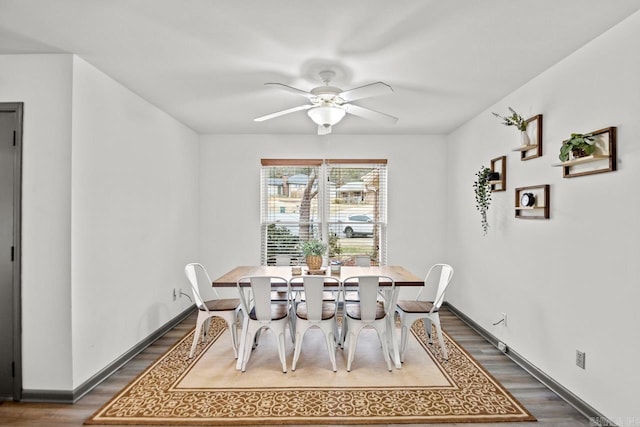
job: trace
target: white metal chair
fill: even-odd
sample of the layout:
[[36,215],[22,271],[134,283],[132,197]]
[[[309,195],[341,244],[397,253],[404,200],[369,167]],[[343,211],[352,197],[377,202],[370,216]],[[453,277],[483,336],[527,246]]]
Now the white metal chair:
[[[362,267],[371,267],[371,257],[368,255],[356,255],[354,258],[355,266]],[[345,302],[354,302],[359,300],[359,296],[357,291],[345,291],[344,298]]]
[[395,282],[391,277],[372,275],[370,276],[353,276],[343,280],[343,290],[351,284],[357,283],[359,301],[345,302],[345,314],[342,334],[348,350],[347,371],[351,371],[351,366],[355,353],[357,341],[361,330],[366,327],[373,327],[376,331],[380,340],[384,357],[390,372],[392,368],[388,346],[389,340],[393,338],[394,332],[388,330],[387,317],[391,315],[393,308],[392,304],[385,301],[378,301],[380,281],[386,281],[388,294],[393,296],[395,289]]
[[[225,320],[229,328],[235,357],[238,358],[238,352],[237,329],[236,323],[238,314],[240,309],[240,299],[236,298],[224,299],[220,298],[214,288],[211,288],[215,298],[211,300],[204,301],[199,291],[199,276],[211,287],[212,282],[206,270],[202,264],[196,263],[190,263],[185,266],[185,273],[190,283],[195,303],[198,309],[198,313],[193,341],[189,355],[189,359],[193,357],[198,340],[202,335],[202,340],[206,342],[206,338],[208,327],[208,320],[212,317],[219,317]],[[207,327],[203,328],[204,323],[207,323]]]
[[[447,264],[435,264],[429,270],[424,281],[425,285],[423,286],[415,300],[397,300],[395,312],[400,316],[401,328],[400,358],[403,363],[407,345],[409,329],[416,320],[423,320],[430,345],[432,343],[431,330],[432,321],[435,326],[444,359],[448,359],[448,354],[444,343],[439,316],[439,310],[444,300],[445,293],[453,275],[453,268]],[[433,273],[437,275],[438,269],[440,273],[437,290],[434,301],[428,301],[423,295]]]
[[367,267],[371,266],[371,259],[369,255],[356,255],[354,258],[356,267],[357,266],[363,267]]
[[290,266],[291,264],[291,257],[290,255],[286,255],[278,254],[280,255],[275,255],[275,265],[278,266]]
[[[236,368],[245,372],[247,363],[250,357],[254,342],[259,339],[260,331],[264,328],[270,329],[274,334],[277,341],[277,346],[283,372],[287,372],[284,338],[287,324],[289,320],[290,304],[290,290],[288,280],[282,277],[274,276],[247,276],[239,279],[237,283],[242,309],[246,314],[243,321],[242,333],[239,346],[239,353]],[[286,287],[289,298],[289,302],[283,304],[282,301],[272,301],[271,296],[272,284],[281,287]]]
[[337,301],[325,301],[325,284],[327,281],[334,282],[339,298],[340,292],[340,280],[334,277],[320,276],[305,276],[303,277],[295,277],[290,280],[290,286],[293,287],[302,283],[304,290],[304,300],[296,304],[295,309],[295,346],[292,364],[292,370],[296,370],[296,365],[300,355],[304,336],[308,329],[315,326],[323,332],[332,365],[333,371],[337,372],[336,362],[335,349],[338,338],[337,315]]
[[[272,291],[272,299],[282,301],[288,301],[287,288],[283,286],[282,288],[274,289]],[[280,254],[275,256],[275,266],[290,266],[291,262],[291,256],[285,255]]]

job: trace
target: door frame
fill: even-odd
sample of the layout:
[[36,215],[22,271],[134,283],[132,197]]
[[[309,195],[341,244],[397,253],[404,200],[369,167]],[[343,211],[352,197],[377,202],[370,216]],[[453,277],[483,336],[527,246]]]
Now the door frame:
[[22,372],[21,299],[21,256],[22,242],[21,238],[22,170],[22,162],[23,114],[24,102],[14,102],[12,103],[0,103],[0,112],[16,113],[16,119],[14,162],[14,198],[13,202],[14,214],[14,229],[13,276],[12,280],[13,288],[13,325],[12,329],[13,345],[13,399],[17,401],[21,400],[22,394]]

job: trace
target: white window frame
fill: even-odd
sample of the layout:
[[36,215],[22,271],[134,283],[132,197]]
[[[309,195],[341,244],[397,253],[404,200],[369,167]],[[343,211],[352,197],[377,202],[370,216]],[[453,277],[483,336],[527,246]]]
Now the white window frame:
[[[260,215],[261,229],[261,265],[274,264],[275,254],[279,253],[288,255],[292,264],[305,263],[295,247],[300,238],[295,236],[296,227],[308,225],[292,220],[274,220],[274,206],[270,205],[270,190],[273,191],[273,186],[269,187],[273,179],[268,177],[269,167],[288,167],[297,168],[318,167],[317,188],[318,192],[316,209],[309,223],[313,228],[312,232],[315,237],[319,237],[325,242],[330,242],[330,229],[333,236],[331,248],[341,247],[339,242],[350,243],[349,239],[343,239],[344,235],[337,236],[336,230],[345,230],[346,226],[363,227],[362,223],[350,221],[341,217],[336,221],[340,209],[332,205],[331,191],[326,191],[333,185],[329,180],[329,174],[332,169],[344,169],[374,168],[378,179],[375,197],[378,210],[374,208],[371,217],[377,219],[371,223],[374,233],[372,243],[378,247],[375,251],[372,245],[371,253],[374,264],[387,265],[387,160],[371,159],[333,159],[329,160],[311,159],[262,159],[261,181],[260,185],[261,209]],[[274,247],[274,241],[269,239],[269,230],[272,234],[274,230],[285,231],[282,242],[275,241],[278,247]],[[351,262],[351,255],[335,255],[330,259],[338,259],[347,263]],[[365,188],[366,193],[371,195],[371,188]]]

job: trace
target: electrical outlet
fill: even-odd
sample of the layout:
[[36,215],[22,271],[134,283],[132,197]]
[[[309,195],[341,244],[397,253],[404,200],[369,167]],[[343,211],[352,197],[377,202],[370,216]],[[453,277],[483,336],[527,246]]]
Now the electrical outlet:
[[507,351],[507,345],[503,342],[499,341],[501,342],[498,342],[498,349],[504,353],[508,352]]
[[585,362],[586,356],[585,352],[579,351],[581,350],[576,350],[576,365],[581,368],[584,369],[585,369]]
[[176,301],[177,297],[176,289],[174,287],[173,291],[173,295],[172,293],[173,299],[173,301]]

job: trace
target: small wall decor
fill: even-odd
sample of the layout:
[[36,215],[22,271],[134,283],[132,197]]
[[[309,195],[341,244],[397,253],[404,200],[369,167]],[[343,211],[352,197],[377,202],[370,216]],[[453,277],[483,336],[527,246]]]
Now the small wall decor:
[[508,126],[515,126],[518,130],[522,131],[526,130],[527,124],[523,117],[516,112],[512,107],[508,107],[511,114],[507,116],[502,116],[497,113],[492,112],[493,115],[503,120],[503,125]]
[[491,160],[490,168],[491,170],[488,177],[492,192],[506,191],[506,156],[501,156]]
[[562,162],[551,166],[558,166],[563,168],[563,177],[568,178],[607,172],[616,170],[617,157],[616,156],[616,127],[609,127],[585,134],[572,133],[570,138],[564,141],[561,146],[559,158]]
[[526,120],[526,130],[524,131],[527,135],[527,144],[523,144],[512,151],[519,151],[521,161],[537,158],[542,156],[542,146],[543,148],[542,139],[542,114],[538,114]]
[[508,126],[514,126],[520,131],[521,137],[521,145],[513,150],[521,152],[521,160],[528,160],[542,156],[542,115],[540,114],[525,120],[522,116],[517,113],[512,107],[508,107],[511,115],[506,116],[502,116],[494,112],[491,114],[503,120],[503,125]]
[[522,219],[548,219],[550,216],[550,198],[549,193],[550,187],[547,183],[546,185],[540,185],[516,188],[515,191],[515,217]]

